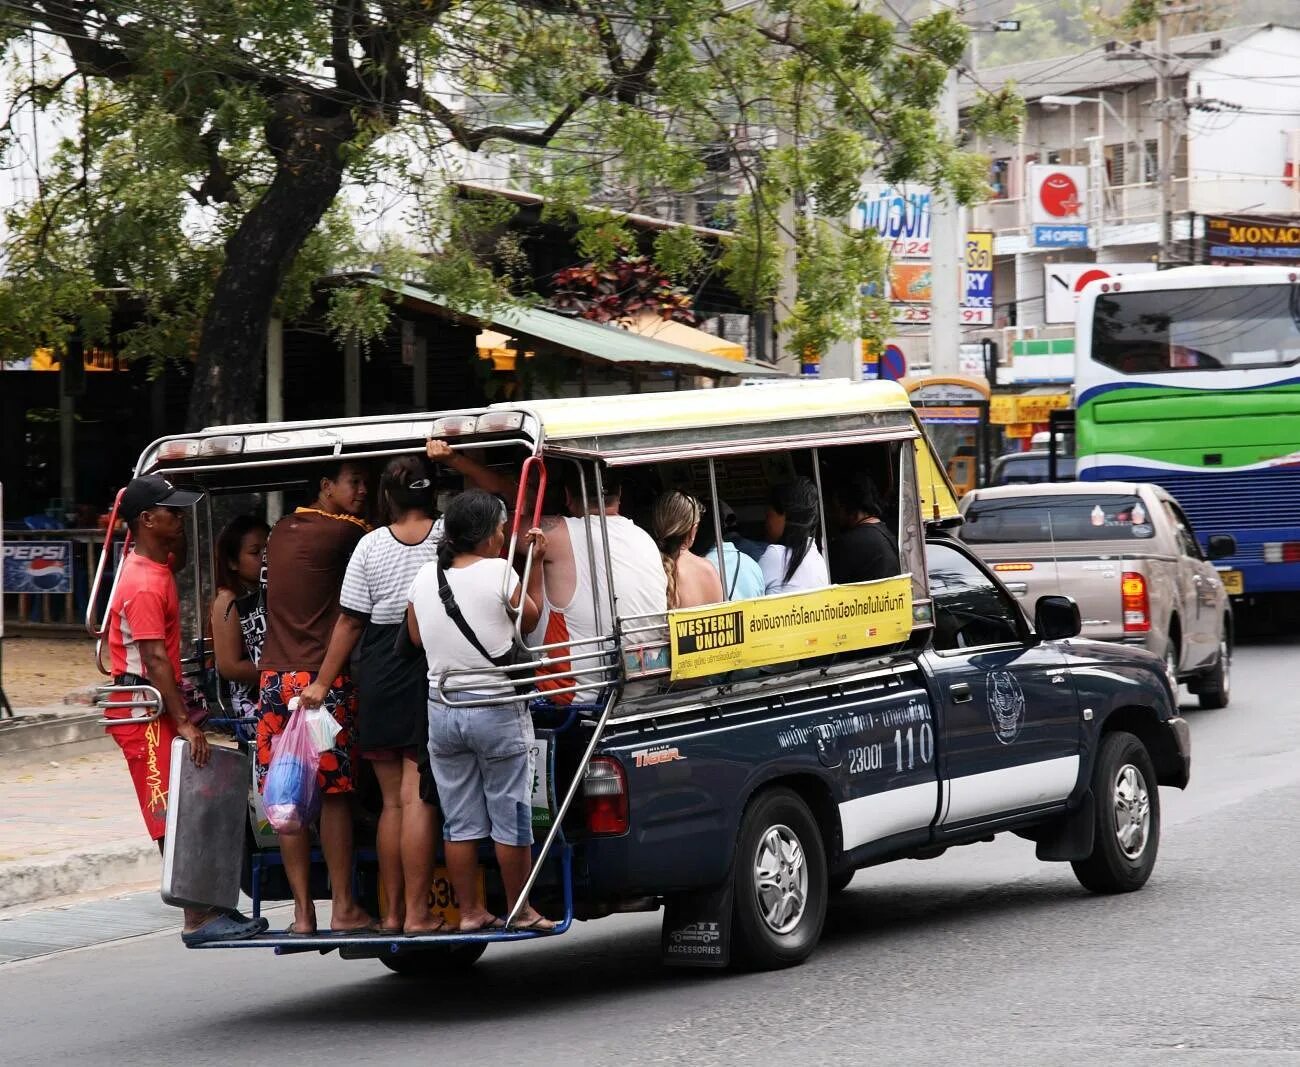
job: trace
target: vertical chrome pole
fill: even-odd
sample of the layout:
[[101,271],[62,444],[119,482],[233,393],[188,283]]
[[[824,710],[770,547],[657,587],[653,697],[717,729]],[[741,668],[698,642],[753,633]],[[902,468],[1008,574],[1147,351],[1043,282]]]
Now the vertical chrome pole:
[[729,600],[724,547],[722,523],[714,460],[711,456],[708,460],[708,471],[713,512],[713,518],[719,574],[722,584],[724,596],[723,601]]
[[819,458],[819,452],[818,448],[812,448],[812,455],[814,476],[818,497],[818,507],[819,519],[822,541],[822,551],[829,572],[829,546],[825,516],[825,505],[823,494]]

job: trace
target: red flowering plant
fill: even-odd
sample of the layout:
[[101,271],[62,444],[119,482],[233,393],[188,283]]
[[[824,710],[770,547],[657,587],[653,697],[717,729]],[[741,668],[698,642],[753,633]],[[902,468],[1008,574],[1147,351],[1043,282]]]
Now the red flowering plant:
[[556,309],[601,323],[629,322],[645,311],[651,311],[664,320],[673,320],[692,325],[698,320],[691,308],[693,297],[686,289],[673,283],[670,277],[645,255],[619,255],[606,266],[591,263],[562,269],[552,276],[553,291],[551,302]]

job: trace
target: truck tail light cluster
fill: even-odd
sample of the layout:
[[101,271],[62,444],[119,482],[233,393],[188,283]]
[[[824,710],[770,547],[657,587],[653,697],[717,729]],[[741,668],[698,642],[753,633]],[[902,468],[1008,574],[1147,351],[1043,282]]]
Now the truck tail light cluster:
[[1264,560],[1270,563],[1289,563],[1300,562],[1300,541],[1288,541],[1286,542],[1267,542],[1262,545]]
[[582,793],[588,832],[594,835],[610,836],[627,833],[629,823],[629,811],[626,775],[620,762],[610,757],[594,757],[588,764],[583,780]]
[[1121,579],[1123,629],[1124,633],[1145,633],[1151,630],[1147,582],[1143,574],[1135,572],[1123,572]]

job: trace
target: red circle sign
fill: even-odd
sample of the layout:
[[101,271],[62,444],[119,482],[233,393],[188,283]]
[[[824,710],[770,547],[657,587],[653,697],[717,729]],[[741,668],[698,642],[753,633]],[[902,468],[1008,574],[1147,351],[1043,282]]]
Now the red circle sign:
[[1056,218],[1070,218],[1078,215],[1081,204],[1077,186],[1074,180],[1064,173],[1054,172],[1044,177],[1039,190],[1039,197],[1041,205],[1048,214]]
[[1111,277],[1110,273],[1104,270],[1098,269],[1093,269],[1082,272],[1075,281],[1073,288],[1076,293],[1081,292],[1084,287],[1091,282],[1107,279]]

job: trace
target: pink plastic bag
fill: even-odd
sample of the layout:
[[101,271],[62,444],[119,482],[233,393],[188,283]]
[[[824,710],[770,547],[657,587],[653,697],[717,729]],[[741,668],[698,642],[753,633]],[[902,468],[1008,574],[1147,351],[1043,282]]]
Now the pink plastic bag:
[[272,755],[263,790],[263,803],[269,822],[278,833],[294,833],[308,828],[318,816],[321,804],[321,796],[317,778],[319,755],[309,726],[307,712],[294,709],[286,729],[272,741]]

